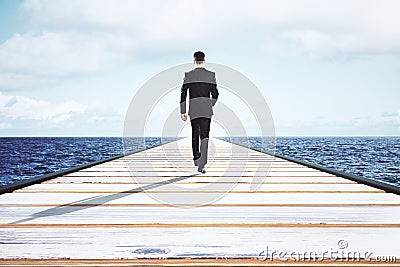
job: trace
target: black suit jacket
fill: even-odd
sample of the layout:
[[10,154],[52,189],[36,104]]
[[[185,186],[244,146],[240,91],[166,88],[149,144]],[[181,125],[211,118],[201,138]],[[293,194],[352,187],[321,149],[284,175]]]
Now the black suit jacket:
[[185,73],[184,81],[181,89],[180,110],[181,114],[186,113],[186,104],[187,92],[189,89],[189,110],[188,114],[191,120],[197,118],[201,117],[210,118],[213,114],[213,108],[218,98],[219,93],[217,87],[215,73],[206,69],[203,67],[198,67],[190,71]]

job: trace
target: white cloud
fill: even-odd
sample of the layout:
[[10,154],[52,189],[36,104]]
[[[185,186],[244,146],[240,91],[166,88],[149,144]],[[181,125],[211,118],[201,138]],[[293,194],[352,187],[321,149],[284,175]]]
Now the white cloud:
[[15,34],[0,46],[0,69],[4,72],[17,72],[21,71],[41,75],[66,75],[85,72],[94,72],[108,67],[119,62],[124,61],[126,54],[130,52],[133,47],[132,41],[120,36],[104,34],[100,36],[94,35],[86,35],[78,33],[59,33],[45,32],[38,36]]
[[400,9],[400,2],[396,1],[295,1],[213,1],[209,0],[198,2],[177,0],[169,1],[154,0],[150,1],[64,0],[27,0],[22,5],[23,12],[39,30],[39,34],[15,34],[0,46],[0,85],[2,89],[12,88],[41,83],[54,77],[101,71],[106,70],[142,55],[161,54],[166,51],[179,51],[209,44],[217,47],[221,41],[232,40],[239,43],[252,35],[264,38],[268,51],[279,54],[316,53],[327,53],[331,52],[375,54],[386,53],[400,53],[400,18],[395,11]]
[[158,43],[153,48],[163,49],[163,45],[172,44],[181,47],[188,43],[204,42],[204,40],[211,42],[239,34],[250,33],[260,36],[271,36],[272,39],[287,36],[290,41],[296,41],[306,49],[327,48],[337,49],[346,52],[379,53],[400,53],[400,18],[397,11],[400,7],[400,2],[393,0],[376,1],[372,0],[357,0],[349,1],[341,0],[329,1],[307,0],[293,2],[289,0],[275,1],[256,0],[244,1],[217,1],[209,0],[197,2],[181,0],[169,1],[154,0],[150,1],[138,1],[122,0],[118,1],[96,0],[89,0],[85,1],[73,0],[46,1],[28,0],[23,5],[25,11],[30,14],[35,23],[44,27],[55,29],[86,29],[129,33],[141,43],[145,43],[148,48],[152,46],[152,42],[163,41],[162,45]]
[[15,34],[0,46],[0,90],[9,90],[23,88],[33,89],[39,87],[48,86],[57,83],[61,78],[75,75],[106,71],[125,62],[129,59],[135,48],[135,40],[129,37],[116,33],[91,33],[87,34],[79,32],[44,32],[38,35],[26,34],[23,35]]
[[99,107],[82,104],[72,100],[63,102],[53,103],[47,101],[34,99],[26,97],[6,94],[0,92],[0,134],[5,134],[8,132],[13,131],[23,135],[29,135],[29,136],[41,134],[76,135],[80,136],[91,135],[102,135],[105,133],[114,135],[122,133],[124,115],[119,111],[104,107]]
[[81,114],[85,111],[87,107],[74,101],[70,101],[61,103],[50,103],[46,101],[32,99],[27,97],[6,95],[0,92],[0,116],[4,122],[5,125],[11,125],[10,122],[17,121],[42,121],[50,124],[57,124],[65,121],[71,118],[72,115]]
[[[10,91],[14,89],[19,89],[28,88],[33,89],[38,87],[42,88],[44,85],[49,86],[55,84],[58,80],[53,77],[38,75],[30,73],[15,73],[8,71],[10,72],[0,72],[0,88],[4,91]],[[25,67],[28,68],[28,66]]]

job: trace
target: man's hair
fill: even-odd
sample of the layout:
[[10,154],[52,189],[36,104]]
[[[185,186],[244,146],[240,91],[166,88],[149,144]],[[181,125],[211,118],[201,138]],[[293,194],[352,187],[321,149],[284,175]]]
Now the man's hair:
[[194,59],[196,63],[200,63],[204,62],[205,55],[204,52],[200,51],[198,51],[194,53]]

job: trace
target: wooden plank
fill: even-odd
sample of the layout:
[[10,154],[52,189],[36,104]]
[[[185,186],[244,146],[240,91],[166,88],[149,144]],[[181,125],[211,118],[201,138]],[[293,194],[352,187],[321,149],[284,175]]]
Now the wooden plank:
[[[284,184],[286,185],[278,184],[262,184],[255,193],[260,192],[310,192],[308,191],[317,192],[323,191],[326,192],[375,192],[384,193],[384,191],[369,186],[358,184],[351,184],[350,186],[347,184]],[[133,186],[130,188],[123,184],[62,184],[49,183],[45,184],[40,184],[29,186],[13,192],[16,193],[28,193],[52,191],[59,192],[66,192],[70,191],[77,192],[114,192],[114,193],[128,190],[133,190],[138,187]],[[232,189],[231,193],[238,192],[244,192],[248,193],[250,189],[250,184],[231,184],[227,186],[234,189]],[[156,188],[150,188],[146,190],[154,192],[159,191],[171,191],[176,190],[176,185],[166,184]],[[182,190],[190,190],[192,189],[197,190],[200,188],[204,188],[205,184],[188,183],[190,184],[179,185]],[[227,185],[221,184],[215,184],[207,190],[217,191],[226,190]],[[150,184],[143,184],[144,187],[152,185]]]
[[[214,163],[212,164],[207,164],[207,168],[230,168],[234,169],[251,168],[265,168],[263,169],[272,168],[285,168],[291,171],[294,169],[301,169],[300,172],[308,168],[306,166],[302,166],[287,164],[257,164],[259,163],[251,164],[241,164],[219,163]],[[153,164],[152,163],[130,164],[123,164],[125,165],[119,164],[112,165],[110,164],[106,165],[106,164],[93,167],[95,169],[107,168],[111,170],[122,168],[122,169],[131,168],[151,167],[152,168],[173,167],[173,166],[181,168],[190,168],[194,167],[193,162],[179,163],[179,164],[172,162],[166,163],[158,162]]]
[[72,223],[62,224],[52,223],[38,224],[26,223],[0,224],[0,229],[39,228],[161,228],[165,229],[172,228],[176,228],[180,229],[185,228],[259,228],[331,228],[384,228],[388,229],[393,228],[400,228],[400,224],[384,224],[352,223],[310,223],[304,224],[282,223],[205,223],[175,223],[177,222],[169,223],[161,223],[158,222],[154,223],[132,223],[120,224],[122,223],[114,224],[96,223],[82,224]]
[[93,206],[89,208],[82,206],[54,206],[36,206],[2,207],[0,211],[0,224],[19,224],[23,223],[38,224],[94,224],[100,222],[104,224],[157,223],[163,223],[167,224],[178,223],[256,223],[287,224],[364,224],[398,224],[400,217],[400,206],[345,206],[317,207],[259,206],[207,206],[185,209],[168,206],[159,207],[149,206],[144,207],[136,206]]
[[[279,168],[273,167],[271,168],[267,166],[265,167],[232,167],[228,166],[224,167],[216,167],[211,166],[207,167],[207,172],[226,172],[227,170],[235,172],[244,172],[242,171],[251,172],[257,171],[270,172],[295,172],[299,173],[306,172],[306,173],[313,172],[320,172],[316,170],[312,170],[305,168]],[[136,170],[142,172],[150,172],[154,171],[161,172],[169,172],[177,170],[177,167],[171,166],[162,166],[158,167],[154,166],[138,167],[135,166],[123,168],[116,168],[102,167],[98,166],[96,167],[88,168],[80,172],[94,172],[92,173],[105,172],[128,173]],[[179,166],[180,169],[184,169],[188,168],[193,169],[194,166],[186,166],[188,167]]]
[[[181,171],[178,170],[174,171],[139,171],[134,171],[122,173],[120,172],[94,172],[80,171],[73,173],[64,175],[64,177],[71,177],[94,176],[99,177],[128,176],[140,176],[145,177],[147,176],[168,177],[185,176],[195,174],[199,174],[193,170],[193,172]],[[242,171],[234,171],[230,170],[226,172],[222,172],[208,171],[205,176],[211,176],[216,177],[220,176],[253,177],[266,177],[266,172]],[[277,172],[268,174],[268,176],[275,176],[298,177],[335,177],[334,175],[326,173],[315,171],[311,171],[307,172]]]
[[388,267],[393,266],[400,266],[400,260],[387,261],[368,259],[369,260],[362,259],[355,261],[342,261],[326,259],[322,260],[316,260],[312,259],[308,261],[301,261],[288,259],[286,260],[281,260],[277,259],[264,261],[256,258],[237,258],[217,257],[212,259],[208,258],[190,258],[182,259],[171,258],[131,259],[49,259],[0,259],[0,265],[3,266],[58,266],[108,266],[106,267],[115,266],[186,266],[267,266],[311,266],[315,267],[322,266],[352,266],[362,266],[367,267],[384,266]]
[[[207,204],[200,202],[204,199],[210,199],[210,193],[203,193],[200,191],[196,193],[152,193],[150,198],[149,194],[131,193],[117,193],[113,194],[107,193],[87,193],[83,194],[67,193],[58,194],[56,199],[54,193],[44,193],[4,194],[0,199],[0,204],[45,204],[50,203],[60,205],[71,203],[85,203],[93,205],[108,203],[113,204],[127,204],[131,203],[138,204],[157,204],[162,199],[168,199],[173,200],[182,205],[189,204]],[[219,204],[244,204],[248,205],[259,204],[299,204],[297,203],[307,204],[400,204],[400,196],[392,194],[360,193],[310,193],[296,194],[276,193],[272,194],[268,193],[253,194],[249,193],[245,194],[222,194],[212,193],[215,195],[225,196],[218,201]]]
[[[232,177],[220,177],[216,178],[212,176],[203,176],[199,177],[195,176],[179,181],[173,182],[177,184],[190,182],[197,183],[208,183],[212,182],[227,183],[237,183],[241,182],[250,183],[283,183],[281,184],[290,183],[341,183],[352,184],[356,183],[340,177],[268,177],[261,181],[257,180],[253,181],[253,177]],[[44,183],[59,183],[57,182],[66,183],[82,182],[91,183],[119,183],[117,182],[126,183],[151,183],[170,180],[174,178],[179,178],[179,176],[175,177],[145,177],[115,176],[111,177],[103,176],[88,176],[78,177],[80,176],[68,177],[63,177],[53,179]]]
[[86,259],[129,258],[176,258],[257,257],[268,245],[268,250],[279,251],[297,251],[301,253],[308,251],[321,252],[332,249],[338,250],[338,240],[344,240],[348,242],[351,251],[368,251],[376,255],[398,255],[399,251],[394,242],[388,242],[388,236],[393,240],[400,240],[400,228],[280,228],[239,228],[189,227],[187,228],[24,228],[6,228],[0,229],[0,240],[2,240],[0,258],[63,258]]

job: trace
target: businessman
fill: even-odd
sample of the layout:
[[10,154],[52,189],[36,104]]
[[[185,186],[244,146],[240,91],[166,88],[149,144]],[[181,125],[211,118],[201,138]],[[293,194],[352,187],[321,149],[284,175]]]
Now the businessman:
[[[198,167],[198,171],[202,173],[206,172],[205,167],[207,160],[209,135],[211,119],[213,114],[213,108],[218,98],[219,93],[217,87],[215,73],[210,71],[205,68],[205,54],[200,51],[194,52],[194,59],[195,69],[185,73],[183,84],[181,90],[180,108],[181,118],[183,121],[187,121],[187,115],[189,114],[192,130],[192,148],[194,165]],[[189,110],[188,114],[186,112],[186,104],[187,92],[189,89]]]

